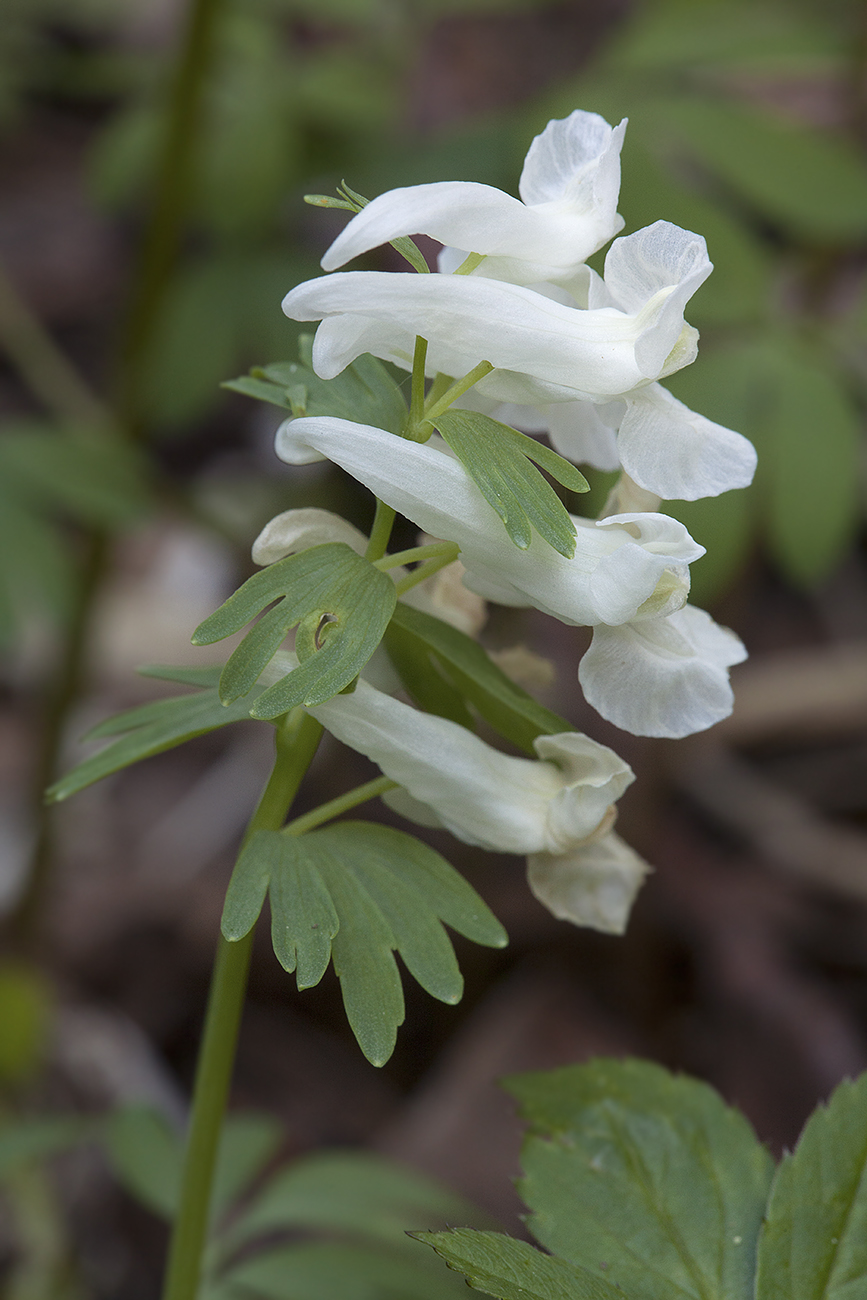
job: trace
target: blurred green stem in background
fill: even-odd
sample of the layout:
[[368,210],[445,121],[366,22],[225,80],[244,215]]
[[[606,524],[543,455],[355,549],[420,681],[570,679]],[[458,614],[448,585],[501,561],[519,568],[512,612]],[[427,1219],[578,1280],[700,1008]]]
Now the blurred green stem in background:
[[142,365],[147,354],[181,244],[187,212],[194,183],[197,136],[205,87],[215,48],[216,31],[223,0],[191,0],[186,29],[169,92],[161,152],[158,159],[150,217],[141,246],[121,360],[120,408],[125,422],[136,437],[141,435],[141,399]]

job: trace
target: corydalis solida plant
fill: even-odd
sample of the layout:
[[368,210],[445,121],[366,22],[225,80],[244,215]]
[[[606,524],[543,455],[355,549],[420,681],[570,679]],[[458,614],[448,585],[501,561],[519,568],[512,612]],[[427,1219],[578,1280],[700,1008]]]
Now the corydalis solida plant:
[[[619,153],[625,124],[613,129],[594,114],[578,112],[547,127],[528,152],[518,201],[484,186],[445,183],[390,192],[367,206],[351,193],[335,205],[359,210],[322,261],[326,269],[392,239],[422,269],[407,236],[421,232],[452,241],[434,275],[338,271],[296,287],[283,301],[288,316],[322,323],[297,362],[276,363],[230,385],[290,412],[277,432],[276,453],[292,465],[328,458],[370,488],[378,504],[369,538],[327,511],[288,511],[270,523],[253,550],[263,568],[196,630],[194,642],[208,645],[251,626],[220,672],[159,669],[156,673],[199,690],[133,711],[98,729],[114,742],[53,788],[57,799],[122,766],[233,721],[252,716],[276,728],[276,765],[241,850],[228,894],[195,1099],[185,1187],[169,1268],[170,1300],[191,1300],[198,1280],[214,1155],[232,1064],[253,928],[268,895],[275,953],[302,989],[316,984],[333,961],[352,1029],[372,1063],[388,1060],[404,1013],[396,953],[432,997],[456,1003],[463,985],[445,925],[485,945],[505,943],[502,928],[469,884],[436,852],[405,831],[337,817],[380,795],[409,820],[444,826],[468,844],[526,855],[532,892],[561,919],[620,934],[647,867],[613,830],[617,800],[634,778],[627,764],[516,686],[475,639],[486,601],[537,608],[565,624],[594,629],[577,675],[587,699],[603,716],[638,735],[683,736],[710,726],[732,709],[728,669],[745,655],[738,638],[688,603],[690,564],[704,552],[683,526],[659,510],[663,495],[693,499],[749,483],[756,459],[746,440],[676,403],[659,382],[696,358],[698,334],[684,321],[685,304],[711,271],[703,238],[663,221],[612,243],[601,278],[585,261],[618,232]],[[286,818],[324,728],[378,765],[383,775],[292,821]],[[624,470],[608,510],[595,521],[570,516],[549,479],[577,492],[588,486],[574,462],[596,464],[602,456]],[[397,511],[429,535],[404,553],[387,550]],[[526,757],[511,756],[473,733],[480,719]],[[409,407],[381,359],[411,373]],[[557,452],[521,431],[549,431]]]

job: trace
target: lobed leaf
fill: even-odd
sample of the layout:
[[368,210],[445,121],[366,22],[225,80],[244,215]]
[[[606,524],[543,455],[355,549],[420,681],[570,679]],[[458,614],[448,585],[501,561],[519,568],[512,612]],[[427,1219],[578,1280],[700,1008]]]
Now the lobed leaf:
[[295,706],[320,704],[347,687],[357,676],[379,644],[396,603],[392,580],[343,543],[328,543],[289,556],[254,575],[196,630],[193,637],[194,644],[210,644],[240,629],[276,598],[279,602],[258,621],[228,659],[220,679],[220,697],[227,705],[248,694],[291,630],[300,624],[296,648],[301,665],[261,693],[251,709],[251,716],[266,719],[277,717]]
[[[461,631],[425,612],[399,602],[396,606],[385,640],[388,651],[409,692],[421,707],[471,727],[472,719],[463,701],[471,703],[488,723],[503,736],[527,752],[534,754],[533,742],[539,734],[556,734],[574,729],[573,725],[546,708],[508,678],[478,643]],[[439,674],[435,679],[430,674],[431,664]]]
[[695,1080],[674,1076],[650,1062],[600,1060],[585,1065],[509,1080],[508,1087],[521,1101],[534,1129],[524,1146],[521,1195],[533,1211],[528,1224],[541,1245],[598,1276],[604,1261],[604,1277],[637,1300],[669,1300],[673,1294],[692,1300],[741,1300],[752,1291],[757,1240],[774,1166],[742,1114],[727,1107],[711,1088]]
[[252,836],[238,860],[226,897],[221,928],[227,939],[238,940],[252,928],[269,891],[275,955],[287,971],[295,971],[299,990],[319,982],[331,957],[340,982],[347,1016],[364,1054],[376,1065],[389,1058],[403,1014],[402,986],[393,954],[397,949],[410,972],[432,996],[447,1002],[459,1001],[463,984],[443,922],[479,943],[500,947],[506,940],[505,932],[469,884],[435,851],[404,832],[371,823],[344,822],[299,836],[263,830]]
[[362,355],[332,380],[321,380],[312,367],[312,336],[303,334],[299,340],[299,361],[275,363],[252,371],[250,375],[224,383],[224,387],[284,408],[296,416],[333,416],[375,426],[397,434],[402,434],[407,420],[407,406],[400,389],[381,362],[367,353]]
[[109,775],[135,763],[180,745],[195,737],[236,722],[249,720],[249,698],[226,706],[222,705],[216,686],[196,692],[156,701],[125,712],[100,724],[89,733],[90,738],[118,736],[114,741],[96,754],[84,760],[48,789],[45,796],[49,802],[60,802]]
[[557,551],[568,558],[574,556],[576,531],[567,510],[551,486],[531,462],[539,464],[564,486],[575,492],[586,492],[589,486],[582,473],[550,448],[485,415],[476,412],[451,409],[432,421],[502,520],[511,539],[521,549],[526,549],[532,541],[532,527]]
[[586,1270],[559,1258],[545,1254],[528,1244],[498,1233],[460,1228],[445,1232],[419,1232],[410,1234],[417,1240],[432,1246],[451,1268],[464,1274],[470,1287],[503,1300],[629,1300],[623,1290],[595,1277]]
[[826,1106],[820,1106],[809,1119],[793,1152],[785,1156],[777,1173],[759,1243],[756,1300],[858,1300],[867,1294],[867,1073],[855,1082],[848,1080],[839,1085]]

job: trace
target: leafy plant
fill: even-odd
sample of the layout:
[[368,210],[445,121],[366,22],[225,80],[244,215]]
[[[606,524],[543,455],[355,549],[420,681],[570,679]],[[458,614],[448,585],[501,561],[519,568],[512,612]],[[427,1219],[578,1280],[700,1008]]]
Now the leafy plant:
[[412,1234],[430,1245],[475,1288],[505,1300],[614,1300],[666,1300],[673,1295],[699,1300],[810,1300],[867,1295],[867,1076],[840,1084],[828,1103],[813,1112],[796,1147],[777,1167],[744,1118],[708,1086],[645,1061],[597,1059],[585,1065],[514,1077],[506,1082],[530,1126],[522,1154],[523,1176],[517,1186],[530,1210],[528,1226],[544,1251],[497,1234],[463,1229]]

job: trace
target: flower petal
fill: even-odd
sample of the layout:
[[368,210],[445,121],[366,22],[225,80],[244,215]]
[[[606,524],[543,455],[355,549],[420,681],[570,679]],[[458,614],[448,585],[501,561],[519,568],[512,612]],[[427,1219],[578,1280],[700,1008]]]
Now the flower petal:
[[626,410],[617,434],[617,445],[623,467],[638,485],[666,499],[693,500],[748,486],[756,470],[756,451],[745,437],[692,411],[658,384],[651,384],[626,397]]
[[616,210],[620,179],[619,158],[626,122],[613,129],[599,115],[577,111],[563,122],[552,122],[530,147],[521,181],[522,202],[490,186],[472,182],[438,182],[396,189],[379,196],[353,217],[322,258],[323,269],[331,272],[362,253],[404,235],[425,234],[445,244],[483,254],[497,264],[478,267],[478,274],[523,284],[567,277],[624,225]]
[[651,868],[612,831],[598,839],[563,855],[533,854],[528,859],[528,882],[534,895],[555,917],[607,933],[623,934],[631,907],[644,878]]
[[733,696],[727,669],[747,656],[743,645],[734,633],[717,625],[705,611],[688,606],[664,617],[639,620],[615,628],[595,627],[593,639],[579,666],[579,680],[589,703],[605,718],[633,734],[677,738],[706,729],[732,712]]
[[409,442],[376,428],[332,417],[307,417],[285,422],[277,432],[276,454],[291,463],[308,458],[312,446],[369,487],[377,496],[431,534],[458,543],[467,572],[466,585],[483,595],[515,604],[532,604],[566,623],[587,625],[602,621],[621,622],[636,616],[668,569],[681,569],[704,552],[680,523],[660,514],[630,514],[597,522],[575,517],[576,550],[572,560],[564,558],[535,535],[525,551],[513,546],[500,521],[459,462],[432,446]]
[[359,555],[363,555],[367,545],[367,539],[364,534],[343,518],[329,511],[314,507],[292,509],[282,513],[269,521],[262,530],[253,545],[252,556],[254,563],[264,566],[271,564],[295,552],[331,542],[341,542],[349,546]]
[[[595,399],[618,396],[657,376],[683,329],[682,314],[668,310],[667,300],[675,294],[675,285],[633,315],[610,308],[590,310],[566,306],[526,287],[475,277],[349,271],[300,284],[284,298],[283,311],[296,320],[334,319],[317,332],[313,353],[314,369],[323,378],[333,377],[365,350],[409,368],[416,334],[428,338],[428,369],[454,375],[464,374],[481,360],[536,381],[536,400]],[[495,378],[489,375],[484,390],[504,400],[515,400],[510,392],[496,393]],[[685,353],[681,365],[693,359]]]

